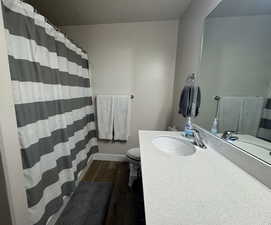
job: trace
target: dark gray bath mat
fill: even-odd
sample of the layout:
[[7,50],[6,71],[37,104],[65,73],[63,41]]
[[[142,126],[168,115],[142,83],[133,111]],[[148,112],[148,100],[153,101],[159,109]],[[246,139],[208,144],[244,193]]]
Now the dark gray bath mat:
[[108,182],[86,182],[84,181],[79,184],[76,190],[72,196],[69,202],[63,211],[60,217],[57,221],[55,225],[103,225],[105,217],[108,206],[109,201],[112,190],[112,183]]

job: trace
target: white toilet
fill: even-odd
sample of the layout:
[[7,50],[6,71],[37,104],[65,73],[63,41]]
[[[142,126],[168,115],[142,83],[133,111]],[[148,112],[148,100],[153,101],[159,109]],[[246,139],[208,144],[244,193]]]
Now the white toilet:
[[129,150],[128,150],[126,155],[128,159],[129,163],[130,171],[129,177],[129,181],[128,186],[131,187],[136,179],[137,179],[140,172],[140,148],[133,148]]

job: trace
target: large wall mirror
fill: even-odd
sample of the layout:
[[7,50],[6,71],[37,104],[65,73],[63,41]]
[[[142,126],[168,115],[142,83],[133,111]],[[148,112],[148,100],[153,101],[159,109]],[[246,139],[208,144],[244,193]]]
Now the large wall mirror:
[[218,124],[218,131],[212,130],[216,135],[233,144],[247,152],[264,161],[271,164],[271,0],[223,0],[217,8],[206,18],[203,41],[203,49],[199,80],[202,91],[202,104],[199,115],[195,122],[204,128],[211,131],[215,118],[217,118]]

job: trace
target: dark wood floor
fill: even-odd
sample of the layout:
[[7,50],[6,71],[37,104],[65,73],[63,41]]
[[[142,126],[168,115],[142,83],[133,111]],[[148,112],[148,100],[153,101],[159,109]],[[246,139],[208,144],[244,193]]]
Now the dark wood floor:
[[142,183],[140,178],[135,184],[131,190],[128,186],[129,170],[128,163],[122,162],[100,161],[94,161],[91,165],[84,178],[82,179],[85,181],[108,182],[113,182],[113,189],[108,209],[107,215],[105,219],[105,225],[145,225],[144,205],[143,196]]

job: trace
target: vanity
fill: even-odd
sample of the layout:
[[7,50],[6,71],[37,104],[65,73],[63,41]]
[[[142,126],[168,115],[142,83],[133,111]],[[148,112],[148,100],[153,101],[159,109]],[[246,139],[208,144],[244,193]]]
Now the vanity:
[[142,169],[146,222],[147,225],[271,225],[271,189],[270,189],[248,174],[208,145],[206,149],[195,147],[196,151],[191,154],[184,155],[163,151],[154,144],[154,141],[157,137],[166,136],[177,138],[181,137],[181,132],[153,131],[139,131],[141,153]]
[[[263,0],[248,1],[244,0],[222,0],[218,7],[211,12],[205,20],[202,45],[200,72],[189,77],[193,81],[193,85],[183,84],[183,91],[190,87],[191,91],[180,97],[179,111],[186,119],[191,116],[185,108],[188,104],[191,112],[194,106],[199,107],[198,116],[194,112],[193,126],[189,126],[191,118],[186,120],[186,125],[179,125],[180,130],[184,129],[187,135],[193,127],[200,132],[194,134],[196,142],[192,143],[190,139],[186,139],[181,132],[153,131],[139,131],[146,220],[147,225],[271,225],[271,43],[271,4]],[[202,138],[197,138],[199,134]]]

